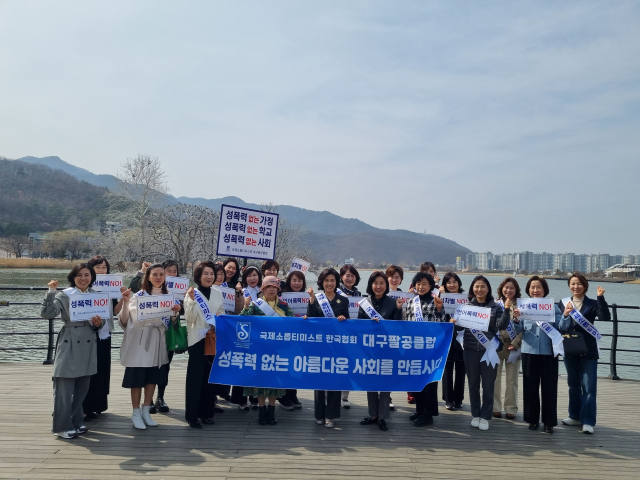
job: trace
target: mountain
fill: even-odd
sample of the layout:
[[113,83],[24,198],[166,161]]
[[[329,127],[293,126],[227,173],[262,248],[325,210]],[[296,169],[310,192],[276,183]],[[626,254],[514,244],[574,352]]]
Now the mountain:
[[[315,211],[288,205],[277,205],[277,213],[289,222],[301,224],[305,230],[303,244],[312,253],[316,262],[330,261],[341,262],[348,258],[353,258],[360,263],[371,263],[377,265],[381,263],[405,263],[409,265],[416,265],[428,260],[438,264],[454,263],[457,256],[464,257],[470,250],[451,240],[436,235],[415,233],[407,230],[390,230],[377,228],[355,218],[344,218],[327,211]],[[64,172],[77,179],[99,187],[113,188],[116,183],[115,177],[111,175],[96,175],[89,171],[72,165],[55,156],[40,158],[29,156],[16,160],[27,164],[45,165],[53,169]],[[260,205],[246,202],[235,196],[213,199],[169,196],[169,203],[177,202],[208,207],[219,211],[221,204],[226,204],[260,210]]]

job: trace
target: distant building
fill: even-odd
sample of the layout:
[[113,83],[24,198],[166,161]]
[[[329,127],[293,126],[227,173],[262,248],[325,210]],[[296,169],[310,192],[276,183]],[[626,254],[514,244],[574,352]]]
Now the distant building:
[[354,264],[354,258],[347,258],[349,259],[345,259],[344,262],[345,265],[350,265]]
[[16,258],[16,254],[11,251],[2,247],[0,247],[0,258],[6,258],[10,259],[12,258]]

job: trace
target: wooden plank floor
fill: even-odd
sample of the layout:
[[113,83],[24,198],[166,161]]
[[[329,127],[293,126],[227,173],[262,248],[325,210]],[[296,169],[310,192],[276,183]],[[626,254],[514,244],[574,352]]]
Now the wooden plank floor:
[[[213,479],[286,479],[355,478],[556,479],[610,479],[637,478],[640,467],[640,382],[599,379],[598,422],[595,435],[580,434],[577,427],[558,426],[552,436],[529,431],[519,415],[516,422],[492,419],[488,433],[471,428],[468,404],[459,412],[447,412],[442,405],[434,426],[416,428],[407,419],[413,407],[406,404],[406,394],[402,392],[392,394],[398,410],[392,414],[387,433],[374,426],[361,427],[358,423],[367,414],[365,393],[351,393],[352,409],[343,410],[334,430],[314,425],[312,391],[300,391],[303,409],[290,412],[277,408],[279,425],[261,427],[257,422],[257,411],[243,412],[224,403],[225,413],[216,416],[216,424],[199,431],[187,427],[183,418],[186,361],[175,357],[165,398],[172,408],[170,415],[155,414],[159,427],[140,432],[131,426],[129,392],[120,387],[123,371],[119,364],[113,363],[110,409],[98,419],[87,423],[90,433],[72,440],[59,439],[50,433],[52,404],[51,367],[34,364],[0,364],[0,478],[31,479],[172,479],[198,477]],[[564,419],[567,408],[566,378],[560,377],[559,417]]]

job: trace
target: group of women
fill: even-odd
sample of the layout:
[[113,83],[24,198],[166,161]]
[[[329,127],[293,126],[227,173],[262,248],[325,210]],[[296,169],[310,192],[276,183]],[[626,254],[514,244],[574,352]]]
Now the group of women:
[[[135,296],[167,294],[166,277],[179,275],[176,261],[144,265],[127,289],[121,288],[122,299],[113,301],[113,311],[125,333],[119,355],[125,370],[122,386],[131,392],[133,426],[138,429],[158,426],[150,414],[170,411],[164,399],[172,353],[166,346],[166,330],[180,327],[182,315],[187,325],[188,361],[186,381],[185,418],[192,429],[214,424],[214,415],[225,411],[216,403],[222,399],[235,404],[242,410],[257,409],[259,425],[276,425],[275,403],[288,411],[302,406],[294,389],[209,384],[209,374],[215,353],[215,329],[206,319],[222,314],[243,315],[295,316],[279,295],[284,292],[308,292],[310,300],[305,318],[330,316],[340,322],[349,319],[348,296],[359,296],[360,273],[351,265],[344,265],[339,272],[331,267],[320,272],[316,289],[307,285],[304,273],[292,270],[284,281],[277,278],[280,266],[274,260],[241,269],[236,259],[230,258],[221,263],[200,262],[193,271],[194,287],[189,288],[182,302],[172,307],[172,317],[139,320]],[[523,417],[531,430],[537,430],[542,422],[544,433],[552,433],[557,421],[558,362],[555,331],[566,336],[583,337],[586,350],[574,355],[569,350],[564,356],[569,392],[569,415],[563,424],[581,426],[584,433],[592,433],[596,422],[597,342],[575,318],[578,311],[588,322],[611,319],[602,287],[598,287],[597,301],[586,296],[590,284],[583,275],[575,273],[568,280],[571,297],[555,306],[555,324],[521,320],[517,302],[522,290],[514,277],[503,279],[494,298],[489,280],[481,275],[475,277],[469,289],[468,304],[491,309],[488,331],[480,332],[456,325],[442,380],[442,398],[448,411],[462,408],[465,375],[468,383],[472,427],[486,431],[493,416],[514,419],[518,411],[518,385],[520,362],[523,370]],[[40,313],[44,319],[60,316],[64,324],[58,336],[53,376],[54,397],[53,434],[70,439],[87,431],[86,422],[108,409],[112,318],[103,319],[97,316],[88,321],[70,322],[70,296],[90,293],[97,273],[110,273],[108,260],[99,256],[75,266],[68,276],[69,288],[57,292],[58,282],[52,279]],[[360,307],[358,320],[457,322],[445,312],[442,300],[431,292],[463,293],[462,282],[454,272],[445,274],[441,284],[434,265],[427,261],[413,278],[409,291],[419,297],[420,310],[388,294],[398,290],[405,274],[401,267],[391,266],[385,271],[374,271],[367,280],[366,294],[377,315],[372,318]],[[350,408],[347,391],[314,391],[314,412],[317,425],[333,428],[343,408]],[[419,392],[408,392],[408,402],[416,407],[409,419],[418,427],[432,424],[438,413],[437,382],[431,382]],[[385,432],[393,405],[390,392],[367,392],[368,414],[359,424],[376,425]],[[546,297],[550,291],[545,279],[534,275],[526,283],[525,292],[531,298]],[[236,298],[234,311],[225,311],[219,286],[235,288]],[[484,360],[486,340],[498,339],[498,364]],[[505,370],[504,401],[501,372]]]

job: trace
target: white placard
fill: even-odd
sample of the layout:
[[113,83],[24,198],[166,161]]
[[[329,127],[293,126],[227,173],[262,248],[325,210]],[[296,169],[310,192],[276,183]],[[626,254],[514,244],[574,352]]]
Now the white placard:
[[465,294],[441,293],[440,297],[443,301],[444,308],[445,310],[445,314],[450,314],[448,315],[453,316],[458,306],[462,305],[466,305],[469,297]]
[[520,320],[526,320],[535,322],[542,321],[549,323],[555,323],[555,315],[554,298],[517,298],[517,307],[520,312]]
[[229,256],[270,260],[274,260],[279,214],[271,213],[222,204],[221,209],[217,252],[217,256]]
[[168,317],[175,315],[175,313],[170,309],[175,305],[174,296],[173,294],[168,294],[164,295],[152,295],[136,296],[137,318],[138,321]]
[[121,294],[120,289],[123,285],[123,275],[101,274],[96,274],[96,281],[92,284],[92,289],[98,292],[108,293],[110,298],[117,299],[122,298]]
[[111,305],[108,293],[88,293],[86,294],[75,294],[69,295],[69,314],[71,322],[90,320],[97,315],[106,320],[111,316]]
[[411,301],[416,295],[412,293],[407,292],[393,291],[389,291],[388,296],[397,300],[398,298],[402,299],[403,303],[403,305]]
[[349,315],[350,319],[357,319],[358,317],[359,310],[360,306],[360,301],[366,297],[360,296],[355,296],[351,297],[347,297],[349,301]]
[[298,258],[294,258],[292,261],[291,267],[290,268],[289,273],[293,271],[301,271],[305,276],[309,269],[310,265],[310,263],[302,259]]
[[167,276],[165,281],[166,281],[167,290],[168,290],[170,294],[173,294],[175,299],[179,301],[183,301],[186,293],[189,287],[189,279],[182,277]]
[[223,299],[223,306],[226,311],[235,312],[235,289],[231,288],[214,285],[213,287],[221,292]]
[[471,305],[459,305],[454,313],[453,317],[456,321],[456,325],[467,328],[479,330],[483,332],[487,331],[489,326],[491,313],[491,308],[479,307]]
[[308,293],[304,292],[294,293],[283,293],[281,296],[282,300],[287,303],[289,307],[296,317],[300,317],[306,315],[308,306],[310,301],[310,297]]

